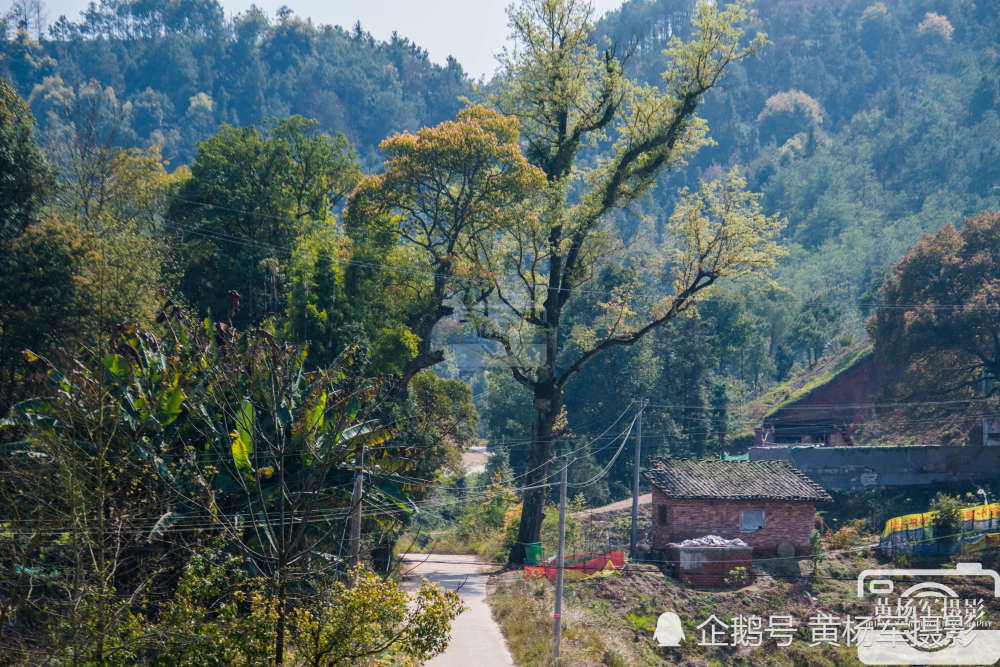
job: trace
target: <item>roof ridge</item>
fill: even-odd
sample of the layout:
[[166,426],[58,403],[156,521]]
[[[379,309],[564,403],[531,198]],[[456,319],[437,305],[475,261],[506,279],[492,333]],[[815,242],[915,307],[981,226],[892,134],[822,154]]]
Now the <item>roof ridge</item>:
[[716,499],[763,499],[811,502],[831,502],[832,498],[821,486],[788,461],[780,460],[737,461],[710,458],[650,457],[650,466],[643,472],[643,476],[666,497]]

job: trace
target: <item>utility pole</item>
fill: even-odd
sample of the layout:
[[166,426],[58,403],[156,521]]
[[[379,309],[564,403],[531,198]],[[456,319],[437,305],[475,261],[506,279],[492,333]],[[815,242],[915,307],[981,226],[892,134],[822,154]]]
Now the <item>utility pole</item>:
[[358,444],[355,451],[356,460],[350,524],[350,562],[351,566],[357,566],[360,561],[361,531],[361,515],[363,484],[363,463],[364,449],[362,445]]
[[639,408],[636,420],[636,430],[634,452],[633,493],[631,515],[631,527],[629,557],[634,560],[637,556],[638,524],[638,507],[640,472],[642,417],[643,410],[646,406],[648,401],[642,399],[638,402]]
[[559,663],[560,654],[561,624],[565,546],[565,528],[567,485],[567,471],[568,465],[566,456],[559,456],[558,460],[562,466],[560,477],[560,502],[558,536],[558,544],[556,564],[557,568],[555,600],[553,656],[555,664]]
[[[1000,441],[1000,420],[995,417],[985,416],[982,418],[983,426],[983,446],[996,446],[999,439]],[[993,377],[991,373],[984,368],[982,372],[982,397],[985,398],[989,396],[991,383],[996,382],[997,378]]]

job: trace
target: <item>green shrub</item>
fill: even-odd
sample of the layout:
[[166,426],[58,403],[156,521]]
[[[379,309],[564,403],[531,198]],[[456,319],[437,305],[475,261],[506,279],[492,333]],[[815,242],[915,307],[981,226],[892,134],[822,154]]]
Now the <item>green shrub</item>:
[[960,536],[963,527],[962,512],[964,504],[959,498],[939,491],[931,501],[930,510],[935,513],[934,524],[933,524],[935,539],[938,543],[946,543],[954,541]]

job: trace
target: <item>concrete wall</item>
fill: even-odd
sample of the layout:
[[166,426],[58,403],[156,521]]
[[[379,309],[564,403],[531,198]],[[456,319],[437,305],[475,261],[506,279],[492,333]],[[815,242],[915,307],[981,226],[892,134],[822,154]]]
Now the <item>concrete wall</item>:
[[[720,500],[676,499],[666,498],[655,486],[652,493],[653,511],[652,540],[654,547],[662,547],[671,542],[713,534],[729,539],[739,538],[751,546],[755,557],[775,552],[779,543],[785,541],[792,542],[799,554],[807,554],[809,550],[809,539],[815,523],[815,504],[805,502],[762,500]],[[765,514],[765,528],[750,532],[740,531],[740,514],[741,510],[763,510]],[[661,513],[658,506],[663,506],[667,509]]]
[[749,455],[750,460],[783,460],[789,462],[827,490],[846,490],[893,486],[905,486],[964,481],[975,482],[992,480],[1000,477],[1000,447],[909,446],[905,447],[751,447]]

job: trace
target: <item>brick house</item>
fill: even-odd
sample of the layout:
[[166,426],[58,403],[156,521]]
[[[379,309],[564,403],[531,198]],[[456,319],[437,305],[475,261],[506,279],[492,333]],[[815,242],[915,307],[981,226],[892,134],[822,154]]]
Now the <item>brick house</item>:
[[803,444],[827,446],[855,446],[852,436],[860,426],[877,419],[875,405],[884,389],[899,382],[905,369],[900,365],[886,365],[878,361],[870,347],[846,353],[842,359],[844,367],[804,394],[777,407],[764,417],[760,426],[754,429],[754,446],[794,445]]
[[809,553],[809,540],[815,524],[815,505],[833,501],[826,491],[786,461],[741,461],[674,459],[652,459],[652,466],[642,473],[652,486],[652,547],[661,549],[669,543],[711,534],[730,539],[739,538],[754,548],[754,556],[775,553],[782,542],[789,542],[801,556]]

